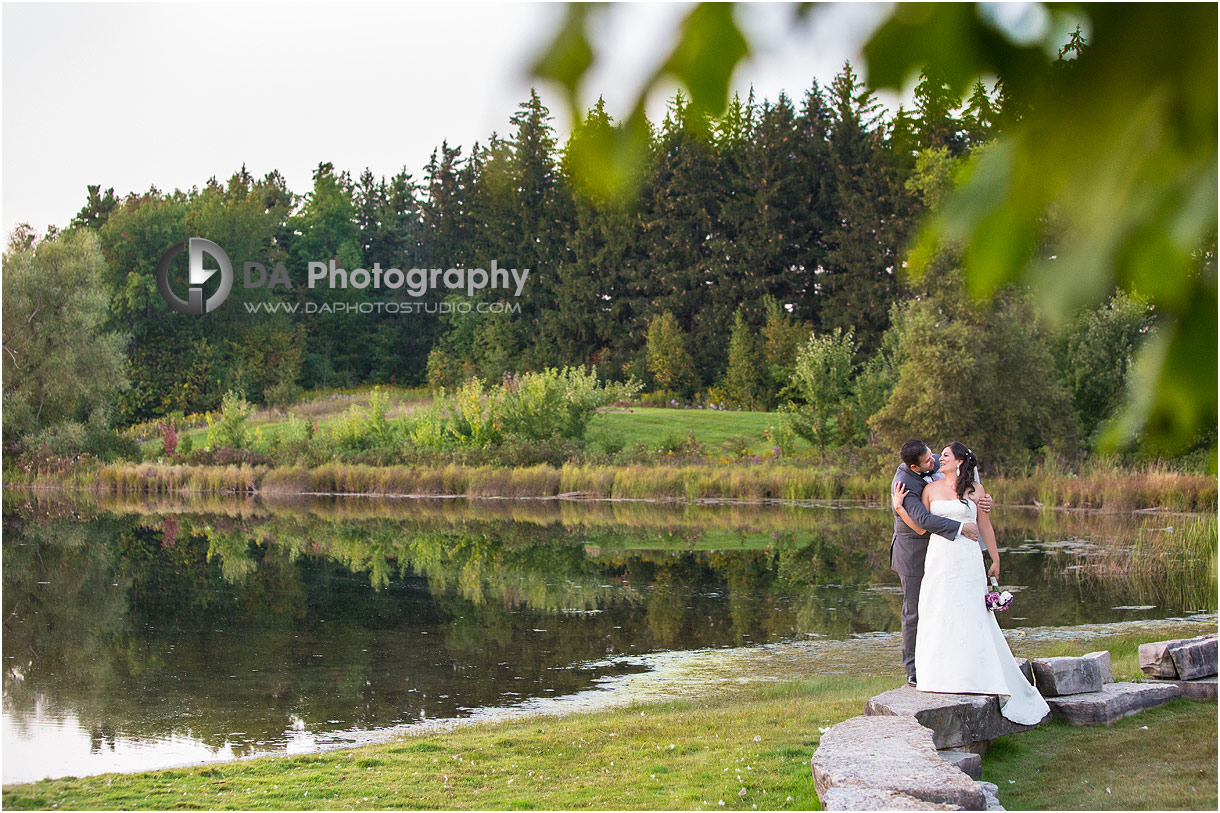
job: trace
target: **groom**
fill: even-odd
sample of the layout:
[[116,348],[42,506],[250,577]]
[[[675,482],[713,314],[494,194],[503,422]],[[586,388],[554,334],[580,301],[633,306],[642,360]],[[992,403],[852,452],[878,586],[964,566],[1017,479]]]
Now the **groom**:
[[[902,504],[911,519],[926,531],[917,535],[895,511],[894,534],[891,545],[891,568],[898,573],[903,592],[902,617],[902,655],[908,686],[916,686],[915,661],[915,647],[918,619],[918,600],[930,534],[934,533],[949,539],[955,538],[959,531],[970,540],[979,540],[976,523],[963,523],[930,513],[922,501],[922,492],[926,484],[938,478],[939,459],[922,440],[907,440],[901,448],[900,455],[903,462],[897,469],[891,488],[900,483],[908,490]],[[979,507],[990,512],[992,499],[988,495],[979,500]]]

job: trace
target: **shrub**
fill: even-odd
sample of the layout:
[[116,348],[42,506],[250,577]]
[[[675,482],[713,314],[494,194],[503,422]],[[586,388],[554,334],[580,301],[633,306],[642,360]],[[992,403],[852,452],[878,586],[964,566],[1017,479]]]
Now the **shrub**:
[[696,373],[693,360],[686,348],[686,337],[673,314],[668,310],[651,319],[646,341],[647,366],[657,383],[663,388],[676,390],[689,394],[694,388]]
[[639,388],[633,381],[623,385],[600,384],[595,368],[587,372],[582,367],[566,367],[561,371],[552,367],[536,373],[506,375],[500,393],[498,408],[500,426],[506,435],[535,441],[556,437],[575,439],[583,438],[589,422],[599,407],[632,397]]
[[850,330],[844,335],[837,327],[832,333],[823,335],[811,334],[807,343],[797,354],[793,384],[804,403],[800,405],[788,404],[782,412],[781,421],[793,432],[804,438],[815,447],[830,445],[850,438],[854,430],[852,412],[849,398],[855,367],[853,360],[857,345]]
[[[434,450],[452,449],[471,450],[496,448],[509,439],[519,443],[544,443],[559,439],[577,441],[583,439],[589,423],[599,407],[635,398],[641,385],[633,379],[624,384],[597,381],[596,368],[586,372],[581,366],[561,369],[549,368],[539,372],[505,375],[500,385],[489,387],[479,378],[471,378],[451,397],[441,390],[431,405],[418,411],[404,425],[404,433],[416,447]],[[579,445],[542,447],[537,454],[543,459],[550,460],[569,454]],[[524,452],[518,447],[509,457],[520,457]]]
[[212,466],[225,466],[244,465],[253,466],[270,464],[267,456],[247,449],[236,448],[231,446],[223,446],[218,448],[193,450],[189,455],[184,453],[184,458],[187,464],[191,465]]
[[226,446],[243,449],[247,444],[247,428],[246,421],[254,409],[239,392],[229,391],[223,396],[219,420],[213,421],[211,415],[207,415],[208,429],[208,445],[214,449]]
[[303,389],[291,379],[285,379],[266,389],[263,395],[267,405],[282,412],[297,402],[302,397]]
[[166,421],[162,426],[163,443],[162,448],[164,454],[170,458],[174,455],[178,445],[178,437],[176,429],[172,421]]

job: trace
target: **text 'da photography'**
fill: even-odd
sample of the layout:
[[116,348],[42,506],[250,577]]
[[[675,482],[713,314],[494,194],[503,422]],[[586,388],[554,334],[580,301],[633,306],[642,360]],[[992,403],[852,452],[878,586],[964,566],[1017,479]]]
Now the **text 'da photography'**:
[[1218,5],[1205,3],[303,2],[82,3],[3,3],[2,332],[0,805],[13,810],[1218,810],[1217,746]]

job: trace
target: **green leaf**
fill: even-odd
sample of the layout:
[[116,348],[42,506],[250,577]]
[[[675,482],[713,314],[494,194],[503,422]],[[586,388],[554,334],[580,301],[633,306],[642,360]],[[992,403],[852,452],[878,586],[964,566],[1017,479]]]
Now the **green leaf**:
[[593,52],[586,33],[586,22],[589,10],[595,4],[569,3],[562,26],[552,41],[548,50],[537,60],[532,69],[533,75],[555,81],[565,88],[569,106],[574,112],[578,107],[577,89],[580,81],[593,62]]
[[926,65],[934,65],[953,91],[963,96],[979,75],[991,73],[1007,76],[1036,61],[1046,61],[1040,49],[1014,45],[988,23],[980,18],[975,3],[901,3],[896,5],[893,14],[863,48],[868,65],[868,82],[871,87],[901,90]]
[[733,19],[733,5],[729,3],[701,3],[690,13],[682,24],[679,42],[662,70],[679,79],[689,90],[692,104],[713,116],[721,115],[727,107],[731,76],[738,63],[745,58],[749,50],[747,42]]

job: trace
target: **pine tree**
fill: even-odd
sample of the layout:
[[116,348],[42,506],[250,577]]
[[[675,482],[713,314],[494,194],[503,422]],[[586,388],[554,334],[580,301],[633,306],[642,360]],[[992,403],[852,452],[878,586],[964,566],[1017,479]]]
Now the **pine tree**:
[[722,156],[725,188],[720,211],[721,233],[712,245],[710,262],[722,265],[712,292],[712,318],[725,324],[738,303],[744,303],[756,320],[761,314],[760,303],[769,294],[794,302],[801,293],[801,275],[796,272],[812,224],[800,165],[798,120],[790,101],[782,94],[776,104],[763,103],[745,141],[735,144],[732,152]]
[[828,261],[829,234],[835,228],[837,183],[830,144],[834,113],[828,104],[822,89],[815,80],[805,96],[797,126],[796,160],[794,184],[799,188],[801,218],[797,224],[796,245],[792,265],[786,269],[785,277],[792,279],[794,313],[795,318],[815,321],[822,303],[820,276]]
[[897,293],[895,277],[910,225],[911,203],[881,138],[882,129],[877,122],[877,102],[870,91],[865,90],[848,64],[832,83],[831,165],[835,187],[832,207],[836,217],[826,236],[828,252],[817,276],[818,295],[817,318],[818,331],[828,333],[838,327],[842,332],[853,331],[862,356],[871,355],[888,325],[890,305]]
[[98,229],[103,225],[110,214],[120,204],[113,187],[107,189],[103,195],[100,190],[100,185],[87,185],[88,198],[86,203],[72,221],[72,226]]
[[988,141],[992,138],[996,120],[997,112],[990,96],[984,84],[979,80],[974,85],[970,96],[966,104],[962,123],[965,134],[965,140],[967,145],[972,148]]
[[742,409],[752,409],[759,404],[761,383],[759,356],[756,350],[754,337],[741,307],[734,313],[733,326],[729,343],[728,364],[724,380],[724,387],[731,402]]
[[918,135],[916,131],[916,120],[900,105],[897,109],[889,125],[888,142],[890,152],[894,159],[896,165],[900,171],[908,172],[914,167],[915,155],[918,150]]
[[530,97],[510,120],[517,128],[512,144],[511,176],[515,184],[514,219],[518,229],[511,267],[531,269],[526,290],[520,298],[521,312],[516,318],[529,326],[528,332],[533,338],[525,358],[535,368],[568,363],[569,359],[559,357],[560,344],[570,347],[554,318],[558,302],[565,297],[562,268],[571,261],[570,240],[575,213],[572,192],[559,171],[555,137],[550,114],[535,90],[531,88]]
[[768,408],[774,408],[780,401],[792,380],[796,354],[812,331],[810,323],[796,321],[774,297],[767,297],[762,301],[767,320],[761,330],[758,348],[762,377],[762,403]]
[[689,105],[681,92],[674,97],[660,134],[641,211],[641,255],[648,263],[639,267],[633,279],[636,299],[643,300],[637,313],[654,314],[668,310],[691,335],[695,369],[701,372],[697,385],[709,385],[725,365],[727,342],[722,330],[732,311],[717,319],[714,310],[712,289],[723,266],[710,252],[724,228],[719,219],[722,173],[712,144],[710,124],[705,115]]
[[686,338],[674,315],[667,310],[650,320],[646,346],[648,369],[661,389],[688,396],[696,386],[694,362],[686,347]]
[[918,142],[921,149],[944,147],[956,155],[965,150],[965,143],[960,132],[961,124],[953,114],[962,102],[950,88],[942,75],[926,67],[921,73],[914,95],[917,114],[917,125]]
[[[295,273],[294,288],[298,301],[355,304],[369,301],[368,289],[330,287],[329,282],[309,288],[305,276],[308,262],[334,262],[349,272],[364,265],[355,201],[355,188],[348,172],[337,172],[330,162],[318,164],[313,174],[314,186],[298,213],[288,220],[295,236],[290,248],[292,260],[290,272]],[[372,332],[373,319],[367,314],[319,313],[305,317],[306,343],[303,383],[306,387],[350,385],[367,380],[371,365],[363,346],[364,338]]]
[[[628,313],[623,285],[625,270],[632,264],[636,231],[633,207],[621,197],[599,195],[594,187],[573,195],[573,224],[567,240],[568,257],[558,268],[558,295],[547,316],[546,332],[555,344],[556,355],[567,363],[598,364],[600,372],[609,376],[619,376],[633,348],[623,328]],[[561,176],[569,178],[568,163],[581,148],[582,140],[590,139],[595,142],[607,136],[614,125],[600,98],[570,138],[561,163]],[[635,347],[643,343],[643,329]]]

